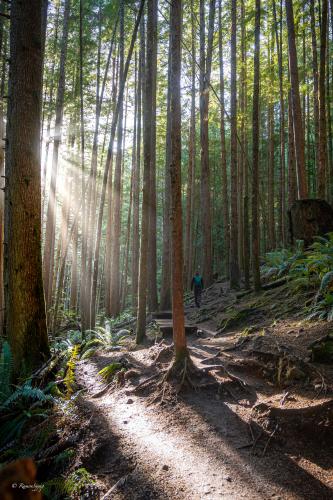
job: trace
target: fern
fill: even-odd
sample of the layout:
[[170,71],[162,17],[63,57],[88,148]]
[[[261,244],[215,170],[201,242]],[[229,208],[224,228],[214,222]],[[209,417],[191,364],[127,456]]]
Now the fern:
[[30,400],[36,403],[39,402],[43,403],[48,402],[53,402],[54,398],[50,394],[46,394],[42,389],[36,388],[31,386],[31,382],[28,382],[23,385],[18,387],[3,403],[0,408],[2,411],[11,409],[16,403],[19,406],[25,406],[27,400]]
[[48,418],[49,410],[49,404],[54,402],[54,398],[50,394],[46,394],[42,389],[31,387],[31,382],[28,382],[23,385],[18,387],[3,403],[0,408],[0,447],[2,447],[11,441],[19,438],[26,424],[31,421],[44,419]]
[[120,363],[115,362],[109,365],[108,365],[99,371],[98,373],[101,377],[107,381],[111,380],[117,371],[118,371],[123,368],[122,364]]

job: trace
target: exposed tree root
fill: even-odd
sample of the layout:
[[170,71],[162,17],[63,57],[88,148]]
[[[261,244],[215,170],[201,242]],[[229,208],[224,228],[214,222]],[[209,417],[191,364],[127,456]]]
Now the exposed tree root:
[[324,417],[324,415],[331,415],[333,418],[333,400],[329,400],[319,404],[302,408],[290,408],[278,407],[270,406],[265,403],[261,403],[257,405],[253,408],[253,411],[272,417],[289,418],[294,418],[298,419],[305,418],[311,418],[319,416]]

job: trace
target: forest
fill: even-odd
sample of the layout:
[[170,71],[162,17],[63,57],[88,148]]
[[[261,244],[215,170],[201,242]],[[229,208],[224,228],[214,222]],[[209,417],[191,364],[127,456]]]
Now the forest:
[[228,499],[333,499],[333,4],[332,0],[0,0],[0,339],[0,499],[209,500]]

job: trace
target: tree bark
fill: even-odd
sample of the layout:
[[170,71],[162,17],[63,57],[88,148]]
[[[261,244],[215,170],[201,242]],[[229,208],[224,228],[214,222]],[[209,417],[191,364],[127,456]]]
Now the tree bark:
[[137,142],[136,153],[137,157],[136,162],[133,181],[133,224],[132,247],[132,307],[134,312],[136,312],[138,304],[138,282],[140,250],[139,245],[140,234],[139,225],[140,201],[140,186],[141,164],[141,141],[142,106],[143,82],[143,77],[145,65],[145,35],[144,20],[142,20],[140,26],[140,45],[139,62],[136,100],[137,104]]
[[211,208],[209,150],[209,136],[208,125],[209,103],[209,94],[211,70],[213,46],[214,25],[215,13],[215,0],[210,0],[209,7],[209,19],[207,49],[207,55],[205,52],[205,4],[204,0],[200,0],[200,130],[201,152],[201,209],[202,219],[201,223],[203,238],[202,274],[206,286],[211,285],[213,271],[212,268],[212,235]]
[[310,5],[311,32],[312,50],[312,63],[313,85],[313,122],[315,138],[315,158],[316,170],[318,169],[319,159],[319,93],[318,66],[317,47],[316,26],[315,13],[315,9],[314,0],[310,0]]
[[171,162],[170,166],[171,188],[172,232],[172,302],[173,324],[173,335],[175,350],[175,358],[177,363],[187,355],[184,319],[183,288],[183,257],[182,234],[182,210],[181,187],[181,106],[180,89],[181,67],[181,48],[182,26],[182,4],[181,0],[171,0],[170,17],[170,38],[171,48],[170,95],[171,129]]
[[5,228],[6,330],[12,350],[14,378],[28,376],[44,362],[49,355],[42,273],[41,244],[41,171],[40,148],[42,85],[42,1],[38,0],[23,3],[17,0],[12,0],[11,6],[9,97],[7,131],[7,139],[5,207]]
[[229,215],[229,206],[228,185],[227,162],[226,140],[225,133],[225,111],[224,80],[224,65],[223,56],[222,33],[222,15],[221,0],[219,0],[219,48],[220,70],[220,127],[221,149],[221,167],[222,189],[222,204],[223,220],[224,242],[224,255],[225,265],[224,267],[227,277],[229,274],[230,238]]
[[253,105],[252,128],[253,132],[252,153],[253,158],[252,169],[252,260],[253,282],[255,291],[259,291],[261,286],[260,277],[259,259],[260,243],[259,220],[259,107],[260,85],[260,8],[261,10],[260,0],[256,0],[255,7],[255,37],[254,60],[254,74],[253,97]]
[[320,61],[319,84],[319,151],[318,174],[317,173],[318,183],[317,194],[322,199],[326,199],[328,177],[327,172],[327,138],[326,115],[326,87],[325,89],[326,81],[325,73],[326,71],[326,52],[327,32],[328,10],[328,0],[322,0],[321,34],[320,35]]
[[150,168],[150,190],[149,231],[148,254],[149,263],[148,272],[148,306],[150,311],[154,311],[158,308],[157,285],[157,249],[156,232],[157,228],[156,211],[156,89],[157,67],[157,39],[158,17],[158,0],[148,0],[147,35],[149,32],[149,41],[147,44],[147,61],[151,58],[151,112],[151,148],[150,159],[151,163]]
[[307,180],[305,166],[305,150],[304,129],[303,125],[299,86],[299,82],[296,45],[295,40],[295,33],[293,9],[292,0],[285,0],[288,34],[289,61],[292,96],[293,118],[294,126],[295,146],[297,173],[297,180],[298,198],[301,199],[307,198],[308,194]]
[[[113,207],[112,220],[112,235],[111,239],[112,243],[111,268],[111,281],[110,310],[111,316],[115,317],[119,315],[120,311],[120,247],[121,225],[121,198],[122,158],[123,117],[123,100],[121,98],[119,111],[117,137],[117,150],[115,164],[114,178],[112,198]],[[122,86],[124,77],[124,1],[121,0],[120,7],[120,16],[119,67],[119,77],[120,87]]]
[[297,191],[296,168],[295,146],[294,143],[294,133],[292,112],[291,93],[290,89],[288,97],[288,210],[297,198]]
[[237,83],[236,79],[237,71],[237,0],[231,0],[231,84],[230,93],[231,91],[230,118],[231,148],[230,168],[231,172],[231,218],[230,223],[231,227],[230,236],[230,284],[231,288],[239,288],[240,280],[240,275],[238,253],[238,204],[237,153]]
[[192,268],[192,247],[193,249],[192,234],[193,213],[194,207],[194,194],[193,190],[195,179],[195,152],[196,154],[195,141],[196,127],[195,121],[196,113],[195,109],[196,101],[196,64],[195,66],[196,56],[195,31],[194,26],[193,0],[191,0],[191,50],[192,54],[191,69],[191,113],[189,135],[189,151],[188,168],[187,181],[186,204],[185,242],[184,273],[184,284],[187,289],[189,289],[191,284]]
[[170,199],[171,193],[170,176],[171,150],[171,130],[170,107],[170,95],[171,89],[170,80],[171,58],[171,45],[170,38],[171,34],[169,32],[168,64],[168,79],[167,102],[166,135],[164,182],[164,196],[163,219],[163,237],[162,260],[162,273],[161,280],[160,303],[160,310],[169,310],[171,307],[171,248],[170,241],[171,237],[170,218]]

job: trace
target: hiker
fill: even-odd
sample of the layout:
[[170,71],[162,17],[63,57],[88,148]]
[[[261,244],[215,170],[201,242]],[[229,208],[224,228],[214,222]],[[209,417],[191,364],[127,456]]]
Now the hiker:
[[204,285],[203,280],[199,272],[200,271],[196,271],[191,283],[191,290],[195,291],[194,292],[194,295],[195,303],[198,308],[200,308],[202,289],[203,291]]

